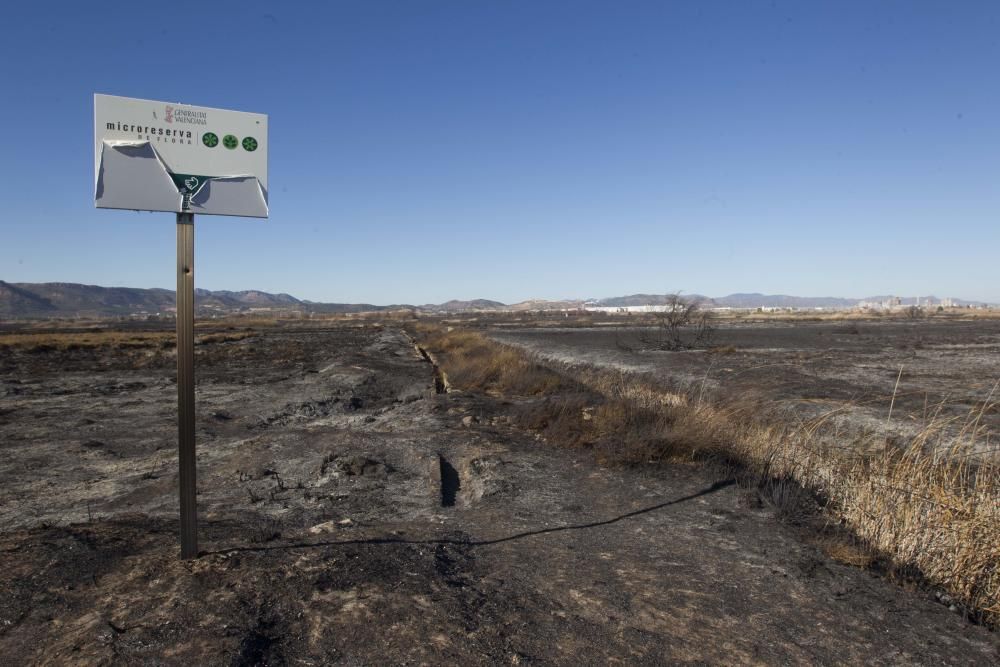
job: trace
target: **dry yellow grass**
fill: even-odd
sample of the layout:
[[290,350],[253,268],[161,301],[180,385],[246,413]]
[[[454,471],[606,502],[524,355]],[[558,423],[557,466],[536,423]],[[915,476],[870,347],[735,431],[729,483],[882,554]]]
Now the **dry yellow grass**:
[[68,350],[101,347],[116,347],[120,348],[141,347],[165,347],[173,344],[174,332],[127,332],[103,330],[80,333],[12,333],[0,335],[0,348],[13,348],[29,351]]
[[[980,417],[998,406],[993,392],[961,423],[930,414],[921,432],[907,442],[890,444],[884,435],[843,436],[831,426],[838,409],[804,423],[791,423],[778,417],[774,406],[755,399],[708,402],[697,396],[668,391],[636,375],[543,364],[521,350],[494,342],[475,332],[423,329],[421,341],[439,356],[442,367],[456,386],[490,392],[538,396],[561,392],[577,396],[573,400],[553,401],[553,410],[533,415],[524,423],[567,444],[598,443],[600,460],[637,463],[682,458],[722,458],[741,467],[764,487],[778,489],[790,481],[826,502],[826,511],[847,525],[866,547],[838,551],[840,560],[866,566],[876,553],[900,567],[916,567],[928,581],[941,585],[991,625],[1000,621],[1000,458],[980,452],[987,437]],[[605,402],[589,409],[586,405],[586,391],[597,393]]]
[[832,559],[841,563],[864,569],[870,568],[876,562],[877,558],[871,547],[848,535],[836,534],[831,535],[827,534],[818,536],[809,542],[818,547]]
[[244,340],[257,334],[252,331],[240,331],[236,332],[223,332],[208,334],[203,334],[196,336],[195,343],[199,345],[228,342],[235,342]]
[[953,420],[931,416],[917,435],[902,444],[888,444],[884,435],[848,436],[846,441],[830,427],[829,415],[796,425],[769,418],[772,406],[749,401],[712,404],[658,389],[647,384],[609,374],[587,372],[585,383],[611,395],[625,395],[644,404],[668,406],[677,416],[671,427],[677,436],[691,441],[693,449],[724,454],[762,479],[791,479],[828,502],[827,509],[882,555],[899,565],[914,566],[929,580],[944,587],[994,624],[1000,619],[1000,463],[995,454],[979,454],[987,436],[981,425],[981,415],[997,407],[992,393],[957,426]]
[[[175,345],[176,338],[174,331],[140,332],[128,332],[109,330],[96,330],[87,332],[69,333],[56,332],[48,333],[10,333],[0,335],[0,349],[17,349],[28,352],[65,351],[105,347],[116,349],[134,349],[169,348]],[[214,343],[239,341],[255,335],[251,330],[199,334],[196,338],[196,344],[201,345]]]
[[460,387],[477,389],[494,394],[540,395],[564,388],[568,382],[565,378],[513,348],[495,344],[475,332],[438,330],[421,327],[423,344],[443,360],[449,381]]

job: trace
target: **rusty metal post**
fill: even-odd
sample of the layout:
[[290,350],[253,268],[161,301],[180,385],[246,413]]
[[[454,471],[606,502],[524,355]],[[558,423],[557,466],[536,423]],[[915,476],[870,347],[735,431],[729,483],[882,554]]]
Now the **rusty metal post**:
[[194,213],[177,213],[177,271],[176,310],[178,422],[179,482],[181,557],[187,559],[196,557],[198,552],[197,524],[195,421],[194,342]]

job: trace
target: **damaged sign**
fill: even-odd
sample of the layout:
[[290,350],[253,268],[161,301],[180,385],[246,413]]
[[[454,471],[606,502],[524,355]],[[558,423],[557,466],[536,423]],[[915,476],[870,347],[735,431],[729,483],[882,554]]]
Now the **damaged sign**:
[[95,206],[105,208],[226,215],[267,218],[268,214],[267,154],[268,145],[267,115],[96,94],[94,98],[95,135]]

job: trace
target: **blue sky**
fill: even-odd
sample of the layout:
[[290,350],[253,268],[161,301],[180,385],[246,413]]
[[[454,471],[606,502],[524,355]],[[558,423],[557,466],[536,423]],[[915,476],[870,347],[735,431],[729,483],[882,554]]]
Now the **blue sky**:
[[718,296],[738,291],[815,295],[930,294],[1000,302],[1000,3],[992,2],[522,2],[151,3],[24,3],[5,8],[0,35],[3,212],[0,279],[173,288],[175,265],[173,216],[93,209],[92,94],[98,92],[270,114],[270,220],[200,216],[196,224],[196,283],[207,289],[263,289],[321,301],[420,303],[483,297],[509,302],[530,298],[595,297],[680,290]]

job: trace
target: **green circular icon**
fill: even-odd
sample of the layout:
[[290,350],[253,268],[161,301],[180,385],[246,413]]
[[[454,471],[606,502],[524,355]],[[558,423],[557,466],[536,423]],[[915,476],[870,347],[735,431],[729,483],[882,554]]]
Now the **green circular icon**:
[[252,137],[247,137],[243,139],[242,144],[243,147],[246,151],[251,152],[255,150],[258,146],[256,139]]
[[213,133],[209,132],[202,135],[202,140],[203,144],[207,147],[214,147],[218,144],[219,140],[217,135]]
[[228,134],[223,137],[223,145],[228,149],[235,149],[239,144],[238,140],[234,135]]

